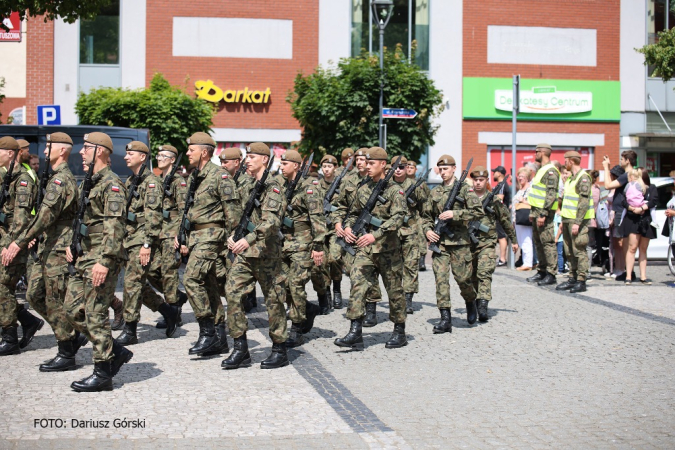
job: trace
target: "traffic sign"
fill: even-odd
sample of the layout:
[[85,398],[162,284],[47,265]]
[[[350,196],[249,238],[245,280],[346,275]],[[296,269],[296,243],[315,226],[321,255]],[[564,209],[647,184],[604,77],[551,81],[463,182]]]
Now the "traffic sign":
[[60,105],[38,105],[37,108],[38,121],[38,125],[61,125]]
[[383,108],[382,112],[383,118],[398,119],[412,119],[417,116],[417,112],[411,109],[395,108]]
[[2,23],[5,28],[0,27],[0,42],[21,42],[21,22],[20,17],[18,12],[11,12],[9,17],[2,17]]

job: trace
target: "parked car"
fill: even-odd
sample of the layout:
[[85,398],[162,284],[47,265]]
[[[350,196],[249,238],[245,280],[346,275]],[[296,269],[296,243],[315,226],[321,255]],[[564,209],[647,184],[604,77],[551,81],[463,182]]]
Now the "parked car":
[[675,185],[675,179],[670,177],[655,177],[651,179],[651,183],[657,187],[658,193],[658,204],[656,208],[656,217],[658,238],[651,241],[648,248],[647,255],[649,260],[666,260],[669,243],[668,237],[660,235],[667,218],[665,215],[666,206],[673,196],[673,189]]
[[72,138],[74,145],[69,164],[70,169],[79,183],[85,176],[79,155],[73,155],[81,150],[84,142],[84,135],[96,131],[108,134],[113,141],[114,149],[111,158],[111,169],[125,181],[131,174],[124,160],[126,144],[135,140],[149,145],[149,131],[145,129],[135,129],[118,127],[96,126],[79,125],[75,126],[49,126],[27,125],[0,125],[0,136],[11,136],[17,139],[26,139],[30,144],[30,154],[37,154],[40,158],[40,165],[42,169],[44,162],[44,150],[46,146],[46,135],[56,132],[65,132]]

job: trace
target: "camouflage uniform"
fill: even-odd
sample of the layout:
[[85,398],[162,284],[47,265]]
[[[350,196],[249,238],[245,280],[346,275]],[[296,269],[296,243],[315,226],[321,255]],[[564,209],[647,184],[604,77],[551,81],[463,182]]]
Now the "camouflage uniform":
[[[93,175],[89,200],[82,223],[87,229],[87,236],[82,236],[81,244],[84,254],[77,259],[75,266],[77,274],[69,278],[66,297],[64,305],[67,318],[76,330],[86,335],[93,345],[93,358],[95,363],[108,361],[113,358],[113,342],[109,319],[109,311],[121,266],[126,221],[125,206],[126,190],[120,179],[108,166]],[[93,285],[91,270],[96,262],[110,269],[103,284],[97,287]]]
[[[430,198],[431,191],[426,181],[421,183],[415,191],[415,195],[418,201],[419,212],[420,216],[421,216],[424,203]],[[422,221],[418,219],[418,238],[420,257],[422,260],[426,257],[428,250],[428,244],[422,225]],[[415,178],[410,178],[413,183],[416,181]]]
[[[556,232],[553,222],[555,213],[552,207],[558,198],[560,176],[558,171],[545,169],[547,168],[543,166],[540,170],[547,170],[540,181],[546,186],[546,192],[544,206],[541,208],[532,207],[529,216],[532,220],[533,238],[536,253],[539,263],[539,272],[546,272],[554,277],[557,273],[557,250],[555,238]],[[536,221],[539,216],[545,216],[545,222],[543,227],[537,226]]]
[[[591,200],[591,191],[592,181],[588,173],[580,170],[577,174],[570,176],[569,182],[573,182],[578,177],[580,177],[576,184],[575,192],[579,197],[575,219],[562,218],[564,252],[570,267],[569,275],[571,279],[584,282],[587,280],[589,273],[589,261],[587,247],[589,238],[588,231],[588,227],[590,219],[583,219],[589,209]],[[579,226],[578,234],[576,236],[572,234],[572,228],[575,224]]]
[[[336,235],[333,227],[328,223],[325,214],[322,220],[325,225],[324,252],[324,263],[320,266],[312,265],[311,276],[311,280],[314,288],[318,295],[322,296],[329,292],[331,283],[335,279],[339,284],[342,274],[339,261],[335,261],[331,258],[330,249],[330,244],[331,236]],[[323,178],[319,180],[312,180],[312,187],[316,190],[315,194],[320,200],[322,212],[323,214],[323,199],[331,184]]]
[[[403,226],[398,231],[400,240],[403,259],[403,277],[402,282],[404,294],[419,293],[419,284],[418,280],[420,251],[419,250],[419,209],[422,202],[417,202],[414,193],[410,198],[415,202],[412,204],[408,203],[408,212],[404,220]],[[414,185],[414,179],[406,178],[401,182],[395,182],[404,193],[409,187]]]

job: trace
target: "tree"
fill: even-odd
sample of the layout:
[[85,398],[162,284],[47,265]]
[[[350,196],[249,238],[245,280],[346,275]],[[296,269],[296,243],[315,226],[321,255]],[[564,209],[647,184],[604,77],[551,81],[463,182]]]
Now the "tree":
[[179,151],[187,151],[186,138],[195,132],[210,132],[215,108],[203,100],[191,96],[178,87],[172,87],[161,74],[157,73],[153,78],[148,89],[128,90],[117,88],[107,88],[93,89],[88,93],[80,94],[75,109],[81,124],[128,127],[133,128],[146,128],[150,130],[150,146],[152,153],[156,154],[158,146],[168,144],[175,146]]
[[[112,3],[112,0],[0,0],[0,17],[8,17],[13,12],[18,12],[22,21],[28,16],[33,17],[45,15],[45,22],[59,18],[68,23],[73,23],[79,18],[90,19],[96,16],[100,9]],[[4,25],[0,24],[3,29],[8,30]]]
[[[328,153],[339,157],[342,150],[347,147],[358,148],[378,145],[380,72],[379,57],[364,52],[360,57],[340,59],[336,69],[317,68],[315,72],[307,76],[300,73],[295,78],[294,89],[285,99],[290,103],[293,114],[303,128],[302,139],[299,144],[299,151],[305,154],[315,151],[320,155]],[[413,109],[419,113],[415,119],[403,120],[385,120],[387,127],[387,150],[390,155],[402,155],[417,160],[427,146],[434,144],[434,136],[439,127],[431,122],[442,110],[442,94],[419,67],[409,63],[398,44],[394,52],[384,51],[385,84],[384,91],[384,106]]]
[[661,77],[664,82],[670,80],[675,73],[675,27],[658,33],[658,41],[653,44],[646,45],[641,48],[635,50],[645,55],[645,65],[651,66],[655,66],[654,70],[650,75],[656,77]]

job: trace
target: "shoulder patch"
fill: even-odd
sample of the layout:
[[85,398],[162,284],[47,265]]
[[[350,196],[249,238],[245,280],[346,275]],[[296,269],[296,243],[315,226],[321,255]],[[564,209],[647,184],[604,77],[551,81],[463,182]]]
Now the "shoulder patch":
[[181,184],[181,187],[186,187],[187,185],[188,184],[184,181],[183,181],[179,184]]
[[274,187],[273,190],[275,193],[280,194],[280,190],[278,188]]
[[307,189],[306,193],[309,194],[313,194],[313,190],[311,189]]
[[401,195],[405,195],[405,192],[403,190],[399,190],[398,193]]
[[221,179],[226,179],[230,176],[228,174],[224,173],[221,175]]
[[318,180],[314,180],[311,182],[315,185],[318,185],[319,183],[319,181]]
[[25,181],[20,181],[20,186],[28,186],[28,183]]
[[149,183],[151,184],[148,184],[148,188],[154,188],[157,186],[153,183]]
[[55,179],[54,181],[54,185],[55,184],[60,186],[62,184],[61,180],[57,179]]
[[548,174],[550,175],[554,175],[554,172],[553,171],[549,171]]
[[111,188],[112,191],[115,192],[119,192],[119,190],[120,190],[118,186],[113,185]]
[[469,192],[473,192],[475,190],[473,188],[469,188],[468,190]]

